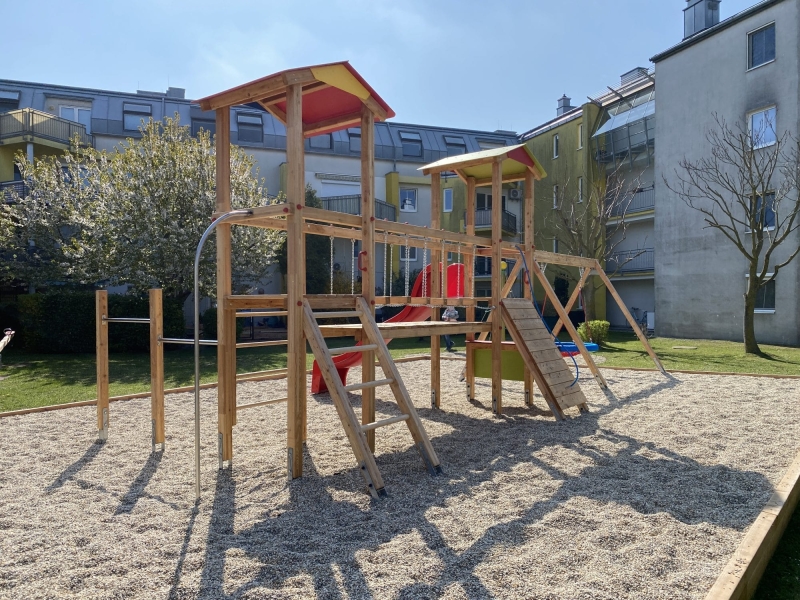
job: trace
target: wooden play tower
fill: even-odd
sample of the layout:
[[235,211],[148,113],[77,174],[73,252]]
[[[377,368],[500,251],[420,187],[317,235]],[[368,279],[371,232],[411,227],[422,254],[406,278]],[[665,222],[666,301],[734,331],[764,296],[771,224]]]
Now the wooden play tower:
[[[524,243],[520,247],[599,383],[606,385],[536,261],[576,266],[602,271],[596,261],[535,251],[533,240],[533,183],[546,175],[526,145],[499,148],[445,159],[422,168],[431,178],[431,226],[423,227],[375,219],[374,122],[394,117],[394,112],[346,61],[284,71],[199,100],[202,109],[216,111],[216,218],[231,212],[230,157],[230,109],[237,105],[257,103],[286,126],[287,203],[251,208],[244,214],[233,215],[217,228],[218,378],[218,426],[220,467],[233,460],[233,429],[237,419],[236,378],[236,312],[247,309],[280,311],[287,319],[288,372],[287,427],[288,478],[303,476],[303,445],[306,440],[306,342],[311,346],[370,492],[379,497],[384,485],[374,459],[376,429],[404,421],[430,473],[440,471],[438,459],[384,341],[391,338],[431,336],[431,405],[440,407],[440,334],[492,334],[492,404],[496,413],[502,412],[501,344],[505,335],[500,305],[519,269],[519,262],[504,287],[499,267],[492,270],[491,305],[495,310],[489,322],[475,322],[474,257],[487,256],[498,266],[504,257],[519,258],[517,245],[501,239],[501,202],[493,202],[491,237],[475,236],[475,187],[491,185],[493,197],[500,199],[504,182],[525,181]],[[305,207],[304,138],[356,126],[361,128],[361,216]],[[231,275],[231,226],[276,228],[287,232],[288,268],[286,295],[233,295]],[[358,266],[363,288],[360,295],[306,295],[305,237],[308,233],[361,241]],[[375,297],[376,244],[431,249],[430,277],[422,297],[396,296]],[[467,185],[466,229],[465,233],[441,230],[442,200],[440,177],[443,172],[455,172]],[[375,324],[375,305],[416,304],[431,307],[431,321]],[[363,352],[362,382],[349,385],[338,376],[331,355],[344,352]],[[375,422],[375,389],[384,385],[391,389],[401,415]],[[464,257],[464,289],[448,296],[447,253]],[[442,306],[466,306],[467,322],[447,323],[438,320]],[[358,342],[349,348],[329,349],[324,338],[351,336]],[[348,392],[361,392],[362,410],[360,422],[348,400]],[[339,325],[319,324],[327,318],[357,317],[358,323]],[[533,369],[530,373],[540,387],[549,383]],[[376,379],[376,358],[383,370],[383,379]],[[504,310],[503,318],[513,319],[509,310]]]

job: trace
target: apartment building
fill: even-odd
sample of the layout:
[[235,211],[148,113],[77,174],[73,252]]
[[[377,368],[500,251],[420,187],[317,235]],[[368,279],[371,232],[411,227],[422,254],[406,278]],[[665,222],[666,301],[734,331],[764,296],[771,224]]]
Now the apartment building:
[[[797,137],[800,130],[798,103],[800,84],[798,40],[800,36],[800,9],[797,0],[766,0],[721,21],[719,0],[689,0],[685,12],[685,33],[683,41],[653,57],[659,90],[656,131],[659,147],[655,162],[655,181],[674,181],[681,160],[694,161],[710,154],[711,146],[705,134],[713,126],[715,113],[732,125],[738,123],[752,131],[765,121],[774,125],[773,135],[779,137],[784,133]],[[656,186],[655,255],[655,293],[659,335],[741,340],[748,261],[719,230],[706,228],[702,215],[691,208],[664,185]],[[761,343],[800,345],[800,263],[796,260],[787,267],[760,293],[755,318],[756,338]],[[778,248],[772,264],[787,257],[800,243],[797,233]],[[743,227],[740,234],[745,241],[749,235]]]

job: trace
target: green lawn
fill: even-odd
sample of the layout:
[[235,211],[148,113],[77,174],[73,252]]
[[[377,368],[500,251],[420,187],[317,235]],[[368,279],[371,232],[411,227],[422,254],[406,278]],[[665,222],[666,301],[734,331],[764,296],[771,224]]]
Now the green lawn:
[[[95,355],[52,355],[30,354],[11,348],[2,353],[3,364],[0,370],[0,412],[23,408],[95,399]],[[800,348],[762,346],[763,357],[745,356],[742,344],[722,341],[654,338],[649,341],[667,369],[724,372],[800,375]],[[800,598],[800,511],[794,516],[755,596],[760,600],[779,600]],[[110,395],[119,395],[149,391],[149,357],[145,354],[110,355]],[[604,366],[653,368],[652,361],[632,334],[612,333],[609,341],[598,354],[605,358]],[[286,354],[283,348],[241,349],[237,354],[237,369],[241,373],[286,367]],[[165,353],[165,387],[187,386],[193,383],[193,353],[191,347]],[[393,341],[389,348],[394,358],[429,351],[429,341],[413,338]],[[203,382],[216,381],[216,358],[215,349],[204,347],[201,354],[201,377]],[[464,349],[464,336],[454,336],[457,348]],[[350,345],[353,340],[340,340],[339,345]],[[309,354],[306,363],[310,366],[314,358]],[[689,346],[695,349],[676,349],[675,346]]]

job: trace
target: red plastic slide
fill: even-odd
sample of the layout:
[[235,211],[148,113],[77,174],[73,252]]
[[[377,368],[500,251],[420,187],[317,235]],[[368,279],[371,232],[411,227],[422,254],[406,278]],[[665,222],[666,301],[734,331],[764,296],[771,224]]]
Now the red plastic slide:
[[[429,306],[407,305],[397,314],[384,322],[388,323],[424,321],[430,318],[431,310]],[[448,266],[447,277],[448,297],[463,297],[464,291],[464,264],[457,263]],[[345,383],[349,368],[361,365],[363,352],[354,352],[335,356],[333,360],[341,381]],[[312,369],[312,381],[311,392],[314,394],[327,392],[327,387],[321,373],[318,363],[314,361]],[[422,297],[423,272],[417,276],[411,291],[411,297]],[[426,268],[425,274],[429,287],[431,266],[429,263]],[[387,344],[391,339],[385,339]]]

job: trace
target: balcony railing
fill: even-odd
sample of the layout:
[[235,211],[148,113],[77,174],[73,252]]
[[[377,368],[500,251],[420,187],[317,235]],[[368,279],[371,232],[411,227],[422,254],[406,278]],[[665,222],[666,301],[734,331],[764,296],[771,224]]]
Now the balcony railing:
[[19,197],[23,197],[29,194],[29,187],[24,181],[11,181],[9,182],[0,182],[0,199],[7,203],[12,202],[12,193],[15,192]]
[[[321,198],[324,209],[354,215],[361,215],[361,194],[357,195],[348,195],[327,197]],[[392,221],[396,221],[396,208],[394,205],[375,199],[375,215],[376,219]]]
[[[489,209],[480,209],[475,211],[475,225],[476,229],[482,229],[491,228],[492,224],[492,211]],[[514,234],[518,234],[517,223],[517,215],[503,209],[501,226],[502,230]],[[465,214],[465,221],[466,219],[466,212]]]
[[627,215],[632,215],[636,213],[654,209],[655,203],[655,187],[643,190],[634,193],[628,205],[628,197],[621,200],[614,208],[612,212],[613,216],[620,216],[624,213]]
[[25,108],[0,114],[0,140],[22,136],[31,136],[52,141],[68,144],[77,134],[80,144],[89,146],[92,142],[91,136],[87,133],[84,125],[57,117],[51,114],[29,108]]
[[[484,277],[491,276],[492,272],[492,265],[491,258],[487,257],[477,257],[475,261],[474,272],[474,277]],[[506,275],[515,267],[515,260],[505,260],[507,266]]]
[[605,271],[611,273],[617,272],[621,274],[649,272],[654,270],[654,249],[636,249],[617,252],[607,259]]

